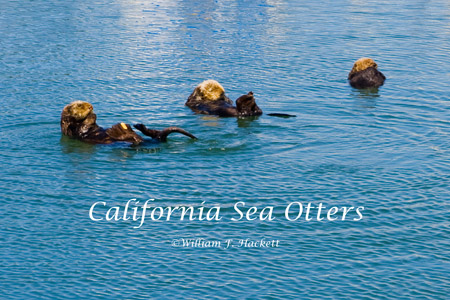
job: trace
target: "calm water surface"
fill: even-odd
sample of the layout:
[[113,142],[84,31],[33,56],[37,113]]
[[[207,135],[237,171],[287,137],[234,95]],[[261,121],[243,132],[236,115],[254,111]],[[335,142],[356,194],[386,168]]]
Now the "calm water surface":
[[[7,299],[80,299],[221,298],[384,299],[446,299],[450,292],[450,206],[450,104],[448,95],[450,84],[450,5],[448,1],[184,1],[180,0],[156,1],[131,0],[29,1],[0,0],[0,164],[1,172],[0,297]],[[167,143],[149,143],[136,149],[125,145],[94,146],[61,137],[58,120],[63,107],[75,99],[93,103],[100,125],[141,122],[155,129],[175,125],[191,131],[200,138],[196,142],[179,135],[171,135]],[[89,219],[89,207],[98,200],[121,206],[134,197],[142,202],[153,197],[159,206],[191,205],[222,206],[225,219],[219,222],[149,221],[136,230],[133,222],[94,222]],[[296,118],[285,119],[263,116],[254,120],[197,116],[183,105],[195,85],[210,77],[221,82],[232,100],[252,90],[263,111],[297,114]],[[285,221],[282,208],[294,201],[331,206],[365,206],[362,221]],[[350,87],[345,79],[355,59],[365,56],[375,59],[388,81],[377,91],[358,91]],[[280,248],[228,249],[173,248],[170,241],[181,238],[230,239],[280,239]],[[231,222],[232,207],[238,200],[257,207],[274,206],[277,219],[271,222],[249,221]]]

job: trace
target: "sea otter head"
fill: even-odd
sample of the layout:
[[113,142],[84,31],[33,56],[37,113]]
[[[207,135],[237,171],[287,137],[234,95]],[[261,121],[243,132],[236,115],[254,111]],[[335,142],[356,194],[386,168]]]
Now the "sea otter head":
[[236,100],[236,107],[238,115],[239,116],[257,116],[262,114],[262,110],[257,106],[255,99],[253,95],[253,92],[249,92],[249,93],[240,97]]
[[232,101],[225,95],[225,91],[221,84],[214,80],[206,80],[201,83],[195,88],[193,92],[189,97],[186,105],[191,106],[189,105],[204,104],[209,104],[224,101],[232,105]]
[[220,85],[220,83],[214,80],[206,80],[197,86],[195,90],[196,90],[201,97],[206,101],[216,101],[224,97],[225,96],[225,92],[224,88]]
[[96,123],[96,116],[93,111],[93,107],[90,103],[82,101],[74,101],[64,107],[61,116],[61,130],[63,134],[70,136],[75,136],[81,127],[87,128]]
[[352,75],[356,73],[364,70],[370,67],[377,68],[377,65],[374,60],[364,57],[359,59],[358,59],[354,64],[352,69],[349,74],[348,77],[350,79]]
[[65,106],[62,113],[62,116],[69,116],[73,118],[78,121],[82,121],[83,120],[92,112],[93,112],[93,107],[90,103],[82,101],[75,101]]

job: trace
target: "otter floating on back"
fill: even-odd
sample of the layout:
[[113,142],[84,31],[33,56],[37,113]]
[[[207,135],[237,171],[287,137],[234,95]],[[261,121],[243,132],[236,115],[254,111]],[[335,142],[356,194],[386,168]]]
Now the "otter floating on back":
[[[93,107],[90,103],[82,101],[75,101],[65,106],[61,115],[61,130],[64,135],[90,143],[97,144],[109,144],[115,142],[127,142],[136,145],[144,142],[144,139],[134,131],[129,124],[121,123],[115,124],[110,128],[104,129],[96,124],[97,117],[93,110]],[[161,131],[148,129],[142,124],[137,124],[133,126],[146,135],[151,137],[160,141],[166,141],[169,134],[174,132],[178,132],[195,139],[196,137],[181,128],[175,127],[170,127]]]
[[353,67],[348,76],[349,83],[352,87],[360,89],[367,88],[376,88],[382,85],[386,78],[377,68],[377,64],[372,59],[368,58],[360,58],[355,62]]
[[196,113],[212,115],[216,115],[224,117],[243,116],[258,116],[262,114],[262,110],[257,105],[252,92],[249,93],[240,97],[236,101],[236,106],[234,106],[232,101],[225,94],[224,88],[216,80],[206,80],[197,86],[189,97],[185,105],[191,108]]
[[[226,96],[224,89],[220,83],[214,80],[206,80],[197,86],[189,97],[185,105],[192,109],[195,112],[200,114],[215,115],[223,117],[238,117],[259,116],[263,113],[256,103],[253,92],[243,95],[236,100],[236,106],[233,105],[233,101]],[[290,117],[294,115],[282,114],[268,114],[270,115],[282,117]]]

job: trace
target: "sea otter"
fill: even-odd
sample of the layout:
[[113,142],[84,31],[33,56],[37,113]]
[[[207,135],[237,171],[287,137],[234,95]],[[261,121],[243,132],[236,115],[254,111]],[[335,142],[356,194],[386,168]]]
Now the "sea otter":
[[236,101],[236,106],[234,106],[232,101],[225,94],[224,88],[215,80],[206,80],[197,86],[189,97],[185,105],[192,109],[196,113],[212,115],[217,115],[222,117],[249,116],[258,116],[262,114],[262,110],[257,106],[252,92],[249,93],[240,97]]
[[381,72],[377,70],[377,65],[372,59],[368,58],[360,58],[355,62],[353,67],[348,76],[349,83],[352,87],[360,89],[367,88],[376,88],[382,85],[386,78]]
[[[145,140],[134,131],[129,124],[121,123],[116,124],[109,128],[105,129],[97,125],[96,120],[97,117],[93,110],[93,106],[90,103],[82,101],[75,101],[65,106],[61,115],[61,130],[64,135],[78,139],[89,143],[98,144],[108,144],[121,141],[130,143],[136,145],[141,143]],[[175,127],[170,127],[160,131],[147,129],[145,125],[141,124],[137,124],[133,126],[146,135],[151,137],[160,141],[166,141],[169,134],[174,132],[178,132],[195,139],[197,138],[181,128]]]
[[[200,114],[215,115],[223,117],[238,117],[259,116],[263,113],[256,103],[253,92],[243,95],[236,100],[236,106],[234,106],[232,101],[225,94],[224,88],[216,80],[206,80],[197,86],[189,97],[185,105],[192,109],[195,112]],[[280,113],[273,113],[268,115],[280,117],[296,117],[292,115]]]

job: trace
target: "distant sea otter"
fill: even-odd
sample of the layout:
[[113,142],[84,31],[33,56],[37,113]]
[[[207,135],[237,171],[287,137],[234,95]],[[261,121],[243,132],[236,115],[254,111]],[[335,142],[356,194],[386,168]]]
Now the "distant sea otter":
[[[200,114],[215,115],[223,117],[238,117],[257,116],[262,115],[262,111],[258,106],[253,95],[253,92],[243,95],[236,100],[236,106],[234,106],[232,101],[225,94],[224,88],[216,80],[206,80],[197,86],[189,97],[185,105],[192,109],[195,112]],[[275,116],[288,117],[293,115],[281,114],[268,114]]]
[[381,72],[377,70],[377,65],[372,59],[368,58],[360,58],[355,62],[353,67],[348,76],[349,83],[352,87],[360,89],[367,88],[376,88],[382,85],[386,78]]
[[[64,135],[78,139],[89,143],[98,144],[108,144],[120,141],[131,143],[135,145],[142,143],[144,139],[134,131],[129,124],[121,123],[115,124],[110,128],[104,129],[96,124],[96,115],[93,111],[93,107],[90,103],[81,101],[75,101],[64,107],[61,116],[61,130]],[[161,131],[148,129],[142,124],[137,124],[133,126],[146,135],[161,141],[166,141],[169,134],[174,132],[178,132],[195,139],[196,137],[182,129],[177,127],[170,127]]]

